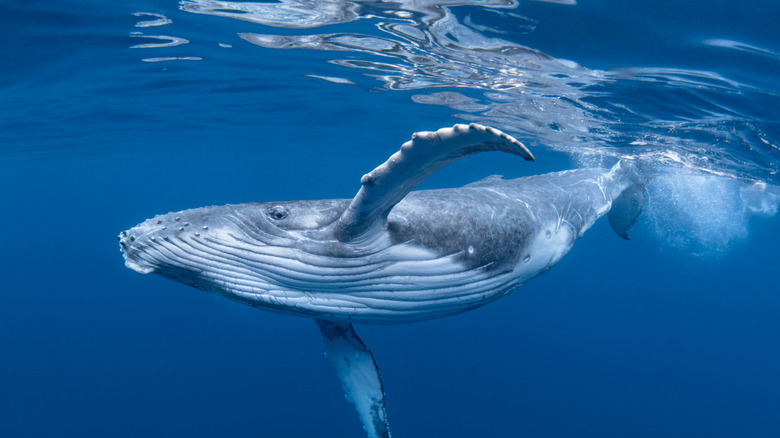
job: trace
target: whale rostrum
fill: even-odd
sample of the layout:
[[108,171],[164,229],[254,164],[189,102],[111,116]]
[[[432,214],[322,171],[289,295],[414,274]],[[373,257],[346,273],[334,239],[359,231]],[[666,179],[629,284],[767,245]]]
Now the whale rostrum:
[[629,162],[619,162],[609,169],[585,168],[508,180],[493,176],[459,188],[413,191],[419,183],[454,159],[481,152],[502,151],[533,161],[533,154],[518,140],[496,129],[476,124],[458,125],[436,131],[417,133],[384,163],[364,176],[358,194],[352,199],[270,202],[204,207],[156,216],[119,235],[126,266],[142,274],[153,273],[263,309],[314,318],[325,339],[326,357],[336,370],[349,401],[354,405],[369,437],[389,437],[383,385],[372,353],[353,330],[352,323],[401,323],[436,318],[467,311],[495,300],[551,268],[598,218],[609,213],[611,225],[620,236],[628,239],[627,230],[641,213],[644,189]]

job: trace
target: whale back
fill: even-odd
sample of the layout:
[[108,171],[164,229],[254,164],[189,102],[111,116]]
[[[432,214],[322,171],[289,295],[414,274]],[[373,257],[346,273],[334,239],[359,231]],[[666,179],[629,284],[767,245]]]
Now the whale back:
[[458,254],[457,260],[469,268],[484,266],[491,270],[509,269],[528,257],[535,257],[528,251],[540,234],[551,239],[565,232],[570,236],[557,244],[567,251],[575,239],[581,236],[600,217],[611,210],[612,203],[628,186],[622,179],[612,177],[609,169],[579,169],[508,180],[493,176],[457,189],[431,190],[412,192],[390,212],[387,227],[395,242],[413,242],[441,253]]

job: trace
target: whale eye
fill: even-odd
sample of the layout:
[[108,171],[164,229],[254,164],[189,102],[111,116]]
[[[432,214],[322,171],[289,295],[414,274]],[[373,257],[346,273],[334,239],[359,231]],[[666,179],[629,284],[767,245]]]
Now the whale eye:
[[288,213],[287,209],[281,206],[273,206],[267,210],[267,214],[269,218],[276,220],[281,220],[287,217]]

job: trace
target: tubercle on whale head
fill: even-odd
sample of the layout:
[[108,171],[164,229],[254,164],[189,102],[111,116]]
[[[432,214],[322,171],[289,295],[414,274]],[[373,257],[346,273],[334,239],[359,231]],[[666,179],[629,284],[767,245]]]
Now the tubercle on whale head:
[[203,208],[176,212],[159,215],[145,221],[119,234],[119,245],[125,259],[125,266],[139,273],[146,274],[154,272],[163,265],[163,261],[167,259],[174,259],[176,252],[183,252],[181,248],[186,239],[195,238],[203,238],[213,231],[217,224],[207,213],[215,207],[207,207]]

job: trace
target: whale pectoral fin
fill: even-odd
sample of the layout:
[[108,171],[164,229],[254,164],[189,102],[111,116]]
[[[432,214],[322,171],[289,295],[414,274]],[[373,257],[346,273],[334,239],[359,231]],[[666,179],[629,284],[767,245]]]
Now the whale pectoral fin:
[[612,206],[607,216],[610,225],[615,232],[622,238],[626,240],[630,240],[628,231],[636,222],[643,211],[646,195],[646,188],[644,184],[634,183],[627,188],[613,201]]
[[347,400],[354,405],[357,411],[369,438],[389,438],[390,434],[385,409],[385,395],[380,375],[372,353],[355,332],[351,324],[347,323],[339,323],[315,319],[324,337],[326,350],[325,357],[335,369],[344,389]]
[[335,225],[334,236],[341,241],[355,241],[375,230],[381,230],[391,209],[423,180],[453,160],[476,153],[488,151],[501,151],[521,156],[527,160],[534,161],[533,156],[525,146],[513,137],[496,129],[472,123],[471,125],[458,124],[450,128],[442,128],[435,132],[418,132],[384,163],[361,178],[362,187]]

